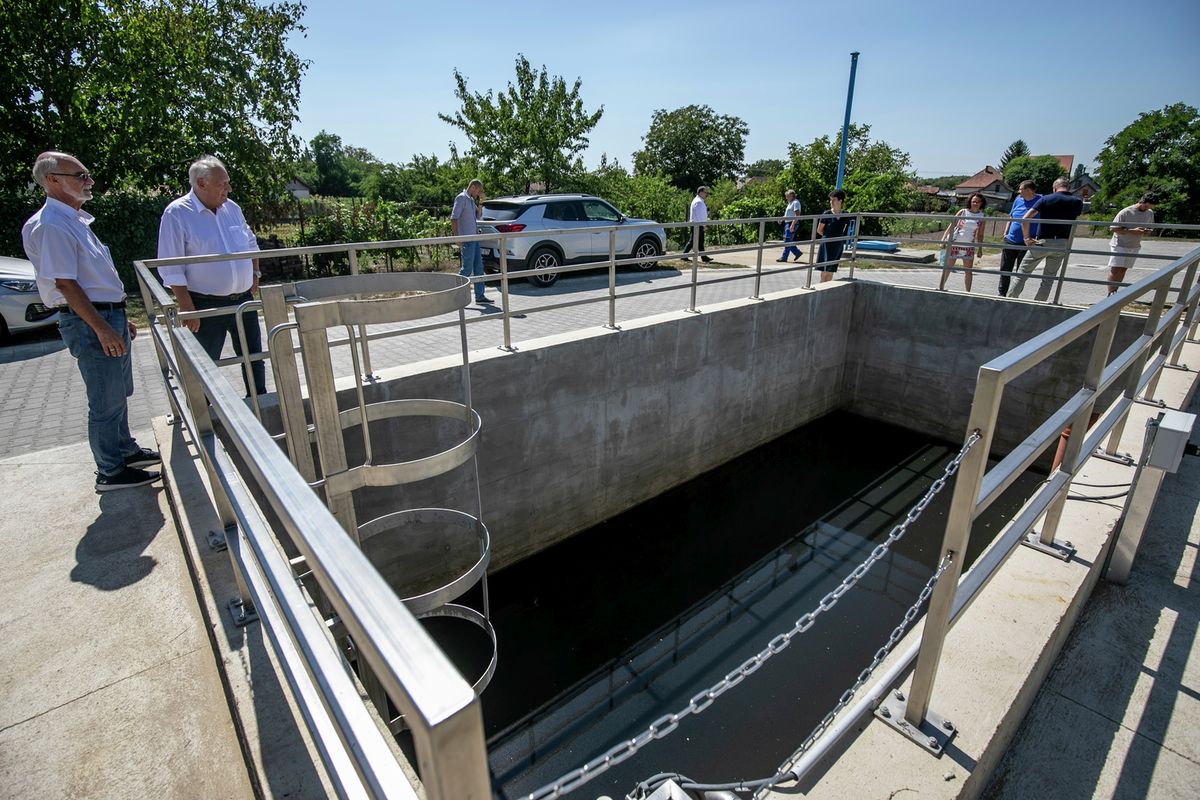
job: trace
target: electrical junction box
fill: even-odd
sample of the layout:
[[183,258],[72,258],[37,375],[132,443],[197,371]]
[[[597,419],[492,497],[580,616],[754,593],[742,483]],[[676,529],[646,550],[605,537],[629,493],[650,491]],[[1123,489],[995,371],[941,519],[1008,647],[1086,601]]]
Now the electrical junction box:
[[1174,410],[1164,410],[1160,416],[1158,426],[1151,444],[1146,465],[1173,473],[1177,471],[1194,425],[1196,415]]

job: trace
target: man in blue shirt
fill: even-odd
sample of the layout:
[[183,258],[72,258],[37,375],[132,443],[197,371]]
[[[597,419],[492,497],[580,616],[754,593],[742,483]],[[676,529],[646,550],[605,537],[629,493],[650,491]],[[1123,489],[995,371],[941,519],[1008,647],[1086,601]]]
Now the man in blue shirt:
[[[1027,251],[1024,247],[1023,235],[1020,221],[1010,223],[1004,239],[1004,243],[1016,246],[1002,249],[1001,274],[999,285],[999,297],[1007,296],[1011,275],[1019,266]],[[1020,183],[1017,196],[1013,202],[1008,216],[1019,220],[1042,196],[1036,193],[1033,181],[1025,180]],[[1038,224],[1030,223],[1030,235],[1036,238],[1038,233]]]
[[[1025,244],[1033,248],[1028,262],[1020,271],[1012,296],[1019,297],[1027,277],[1044,260],[1043,276],[1035,296],[1038,301],[1047,301],[1054,283],[1053,277],[1064,270],[1068,254],[1067,249],[1073,226],[1065,224],[1053,224],[1057,220],[1075,220],[1082,213],[1083,201],[1069,194],[1069,180],[1063,176],[1054,181],[1054,193],[1044,196],[1033,204],[1022,216],[1021,223]],[[1034,216],[1041,219],[1041,238],[1035,238],[1031,231],[1031,220]]]

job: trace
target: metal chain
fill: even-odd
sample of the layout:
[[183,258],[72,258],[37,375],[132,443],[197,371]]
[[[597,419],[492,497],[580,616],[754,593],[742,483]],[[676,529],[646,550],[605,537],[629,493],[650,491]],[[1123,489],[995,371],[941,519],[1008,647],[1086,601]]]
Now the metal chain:
[[809,630],[820,616],[834,607],[839,599],[862,579],[873,565],[886,555],[892,545],[901,538],[955,473],[967,453],[980,438],[980,431],[975,429],[945,469],[943,475],[934,481],[921,499],[908,513],[903,521],[894,527],[884,542],[876,546],[865,560],[854,569],[839,585],[820,600],[816,608],[800,617],[789,631],[773,637],[762,651],[752,656],[711,687],[694,695],[687,706],[676,713],[664,715],[652,722],[645,731],[612,747],[607,751],[554,781],[525,796],[525,800],[551,800],[565,795],[579,788],[610,768],[627,760],[652,741],[663,738],[675,731],[682,720],[691,714],[699,714],[708,708],[716,699],[762,667],[770,658],[786,649],[796,636]]
[[[786,759],[785,763],[793,763],[811,747],[815,742],[832,724],[837,715],[848,705],[858,691],[871,677],[874,671],[890,653],[920,612],[920,608],[930,596],[935,585],[952,562],[952,554],[947,553],[914,602],[906,611],[901,621],[893,630],[886,641],[876,652],[870,664],[860,672],[854,684],[841,695],[838,702],[823,718],[795,751]],[[691,791],[756,791],[796,780],[798,776],[792,770],[785,770],[765,779],[743,780],[734,783],[716,784],[705,784],[685,779],[680,783],[680,788]],[[641,783],[625,800],[641,800],[657,787],[654,778]]]

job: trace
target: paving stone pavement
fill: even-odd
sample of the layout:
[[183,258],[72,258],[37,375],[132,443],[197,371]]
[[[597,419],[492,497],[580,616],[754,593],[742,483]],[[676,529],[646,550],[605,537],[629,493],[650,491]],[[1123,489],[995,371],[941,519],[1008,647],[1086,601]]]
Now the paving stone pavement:
[[[86,395],[76,366],[54,328],[15,337],[14,343],[0,347],[0,458],[86,440]],[[511,336],[514,343],[558,333],[603,325],[609,321],[607,302],[531,313],[539,307],[572,300],[608,297],[607,274],[592,270],[564,276],[554,286],[542,289],[517,281],[510,286]],[[671,286],[675,290],[617,300],[617,322],[687,308],[689,302],[690,264],[674,260],[664,264],[675,268],[643,272],[618,272],[618,294]],[[461,347],[457,327],[431,331],[421,331],[370,343],[374,370],[458,353]],[[134,431],[149,428],[151,419],[170,410],[151,341],[144,334],[133,343],[135,392],[130,401],[130,426]],[[746,297],[752,293],[756,252],[748,251],[718,257],[723,266],[701,268],[700,279],[738,278],[698,287],[697,306]],[[898,266],[894,268],[857,269],[854,278],[936,289],[941,270],[934,265]],[[501,346],[503,337],[499,302],[494,308],[468,306],[468,348],[474,350]],[[805,285],[805,270],[780,273],[773,248],[763,254],[762,294]],[[1068,275],[1097,281],[1106,277],[1106,257],[1095,255],[1072,255]],[[1104,297],[1104,286],[1071,284],[1064,289],[1062,302],[1083,307]],[[1194,249],[1195,242],[1147,242],[1142,252],[1178,257]],[[978,274],[974,282],[975,292],[995,296],[998,277]],[[1128,280],[1140,280],[1166,261],[1148,261],[1129,270]],[[344,347],[335,350],[335,374],[350,374],[349,356]],[[1080,249],[1107,251],[1106,239],[1076,240]],[[978,262],[982,269],[998,269],[999,252],[991,250]],[[240,385],[239,367],[225,367],[229,380]],[[948,285],[951,291],[962,290],[962,276],[953,274]],[[489,285],[489,295],[499,300],[499,285]],[[1037,283],[1032,280],[1024,292],[1030,299]],[[372,331],[403,328],[398,325],[372,327]],[[848,275],[844,264],[839,276]],[[267,369],[269,389],[273,382]]]

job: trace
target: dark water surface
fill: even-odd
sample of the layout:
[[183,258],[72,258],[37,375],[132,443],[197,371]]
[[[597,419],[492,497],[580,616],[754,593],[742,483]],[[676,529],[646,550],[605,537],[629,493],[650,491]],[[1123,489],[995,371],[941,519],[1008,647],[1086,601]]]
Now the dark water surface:
[[[639,732],[663,714],[674,712],[793,624],[864,559],[940,475],[958,448],[903,429],[836,411],[662,495],[489,577],[491,611],[499,642],[497,673],[481,699],[498,797],[515,797],[533,790]],[[952,483],[887,558],[787,650],[666,739],[656,742],[571,796],[625,795],[637,781],[661,771],[681,772],[696,780],[716,782],[771,775],[854,681],[918,595],[936,564]],[[986,547],[1039,478],[1028,474],[975,525],[969,561]],[[449,645],[456,660],[473,654]]]

